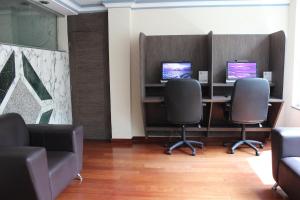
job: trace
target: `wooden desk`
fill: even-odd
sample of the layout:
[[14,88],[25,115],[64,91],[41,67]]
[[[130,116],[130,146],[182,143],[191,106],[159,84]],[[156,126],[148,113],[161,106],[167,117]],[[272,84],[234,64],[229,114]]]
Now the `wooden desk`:
[[[212,98],[203,98],[202,100],[205,105],[203,108],[203,122],[201,128],[197,127],[198,126],[187,127],[187,131],[192,132],[205,132],[208,137],[210,132],[223,132],[222,135],[223,136],[225,132],[240,132],[241,128],[237,126],[232,124],[228,119],[228,113],[225,108],[227,103],[229,103],[231,98],[230,96],[215,96]],[[146,97],[143,101],[144,106],[146,109],[149,108],[146,117],[149,124],[145,125],[146,137],[148,132],[158,132],[160,133],[168,131],[177,131],[181,130],[177,127],[172,126],[167,123],[166,117],[165,112],[166,114],[165,108],[163,103],[165,99],[162,97]],[[268,119],[263,123],[263,127],[254,126],[245,128],[247,132],[270,132],[277,122],[282,106],[284,102],[282,99],[270,97],[269,102],[270,104],[268,114]]]
[[[215,96],[212,98],[205,98],[205,97],[201,100],[205,103],[225,103],[230,102],[231,97],[229,96]],[[164,98],[162,97],[146,97],[143,101],[143,103],[162,103],[164,102]],[[269,103],[282,103],[285,102],[281,99],[277,98],[272,98],[272,96],[269,100]]]

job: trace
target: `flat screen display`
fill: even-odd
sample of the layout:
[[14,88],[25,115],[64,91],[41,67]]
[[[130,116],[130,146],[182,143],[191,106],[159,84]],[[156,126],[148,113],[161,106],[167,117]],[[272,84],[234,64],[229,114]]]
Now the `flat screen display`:
[[227,62],[227,80],[235,80],[243,78],[256,78],[257,76],[257,69],[256,62]]
[[191,78],[192,76],[192,64],[189,62],[163,62],[162,65],[162,78],[163,80],[174,79],[182,79]]

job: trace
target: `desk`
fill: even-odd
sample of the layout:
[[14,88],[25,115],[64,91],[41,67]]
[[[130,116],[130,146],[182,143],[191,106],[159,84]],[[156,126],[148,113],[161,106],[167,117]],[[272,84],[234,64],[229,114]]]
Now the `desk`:
[[[226,103],[230,102],[230,96],[215,96],[212,98],[203,98],[202,101],[205,105],[203,108],[203,120],[201,128],[199,128],[196,126],[187,127],[187,131],[192,132],[206,132],[206,137],[212,132],[240,132],[241,128],[234,125],[229,121],[227,115],[225,108],[226,107]],[[144,125],[146,133],[151,132],[179,131],[179,128],[172,126],[167,122],[166,117],[166,113],[164,105],[164,98],[159,96],[153,97],[147,97],[143,99],[144,108],[148,110],[146,117],[148,123]],[[277,122],[282,106],[284,102],[282,99],[270,97],[269,101],[270,105],[269,108],[267,121],[263,123],[263,127],[253,126],[245,128],[247,132],[270,132],[275,126]],[[226,134],[219,134],[222,135],[226,136]],[[148,134],[145,135],[148,136]]]
[[[202,100],[203,103],[226,103],[230,102],[231,97],[229,96],[215,96],[212,98],[205,98],[205,96]],[[162,103],[164,102],[164,98],[162,97],[146,97],[143,101],[143,103]],[[281,99],[277,98],[272,98],[272,96],[269,100],[269,103],[282,103],[285,102]]]

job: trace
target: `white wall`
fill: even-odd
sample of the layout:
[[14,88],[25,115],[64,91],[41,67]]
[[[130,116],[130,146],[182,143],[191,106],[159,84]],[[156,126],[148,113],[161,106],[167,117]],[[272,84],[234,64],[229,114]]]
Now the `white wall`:
[[[138,44],[139,33],[142,32],[148,35],[165,35],[188,34],[206,34],[211,30],[217,34],[267,34],[281,30],[283,30],[287,33],[288,28],[289,6],[223,6],[221,7],[205,7],[183,8],[139,9],[131,10],[131,20],[126,23],[131,23],[130,39],[131,45],[130,64],[131,71],[130,75],[124,75],[121,79],[125,82],[130,81],[131,85],[131,119],[124,117],[122,124],[127,123],[131,123],[132,132],[126,135],[126,139],[134,136],[143,136],[144,134],[142,119],[140,99],[139,43]],[[128,57],[123,55],[119,56],[110,48],[110,59],[115,58],[119,64],[128,62]],[[125,23],[122,15],[111,17],[109,14],[109,24],[116,24]],[[119,89],[120,94],[117,97],[119,101],[124,98],[120,96],[127,96],[126,91]],[[119,38],[124,34],[123,40],[127,40],[128,29],[124,33],[120,32],[117,33]],[[115,30],[109,29],[109,35],[110,39],[116,35]],[[111,86],[116,84],[120,81],[111,76]],[[119,109],[114,109],[112,104],[112,116],[117,114]],[[115,8],[110,8],[110,12],[114,12]],[[111,71],[117,66],[110,66]],[[126,41],[122,41],[119,47],[125,42],[127,46]],[[283,122],[281,114],[280,123]],[[114,100],[112,95],[112,99],[112,103]]]

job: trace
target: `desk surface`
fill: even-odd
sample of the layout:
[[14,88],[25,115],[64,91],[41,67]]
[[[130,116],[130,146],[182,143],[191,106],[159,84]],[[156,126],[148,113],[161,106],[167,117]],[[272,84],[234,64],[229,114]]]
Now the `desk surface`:
[[[215,96],[212,98],[203,98],[203,103],[225,103],[230,101],[231,97],[229,96]],[[160,103],[164,102],[164,98],[162,97],[147,97],[142,101],[145,103]],[[276,98],[271,97],[269,100],[270,103],[280,103],[285,102],[282,99]]]

